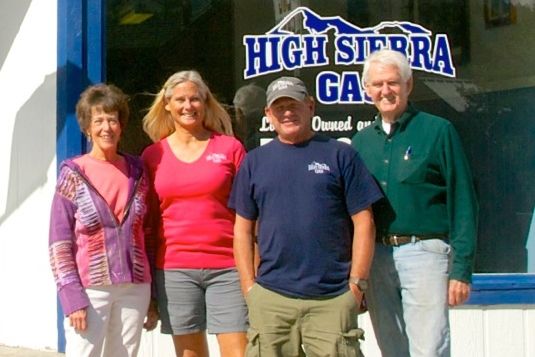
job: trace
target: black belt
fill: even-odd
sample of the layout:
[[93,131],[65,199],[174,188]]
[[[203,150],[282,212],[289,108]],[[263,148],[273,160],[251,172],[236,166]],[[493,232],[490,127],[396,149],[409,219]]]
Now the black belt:
[[391,234],[380,237],[380,242],[388,246],[398,246],[410,243],[414,243],[422,240],[433,239],[440,239],[444,240],[447,239],[447,235],[442,234],[422,235],[405,235]]

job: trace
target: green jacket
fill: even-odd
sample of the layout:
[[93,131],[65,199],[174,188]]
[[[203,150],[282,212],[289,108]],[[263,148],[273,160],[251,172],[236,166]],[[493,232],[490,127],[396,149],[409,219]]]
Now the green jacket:
[[359,132],[353,138],[352,143],[383,191],[386,198],[373,205],[378,237],[388,234],[417,235],[430,235],[434,234],[447,236],[452,249],[452,267],[449,278],[467,282],[471,282],[476,243],[478,207],[470,171],[458,134],[449,121],[417,110],[410,105],[407,110],[395,123],[389,136],[384,132],[379,115],[373,124]]

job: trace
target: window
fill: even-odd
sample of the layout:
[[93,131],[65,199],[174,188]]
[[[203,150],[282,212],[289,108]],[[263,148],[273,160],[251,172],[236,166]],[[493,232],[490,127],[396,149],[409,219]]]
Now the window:
[[[141,129],[141,119],[153,98],[146,93],[156,93],[167,77],[178,70],[195,68],[201,72],[220,101],[226,104],[237,120],[247,124],[237,129],[249,148],[257,146],[275,134],[263,119],[263,90],[270,81],[281,74],[299,75],[313,89],[318,103],[314,128],[346,141],[373,119],[375,108],[359,101],[357,86],[362,68],[357,58],[362,55],[360,39],[348,37],[341,59],[336,62],[335,28],[320,37],[310,38],[308,58],[300,39],[284,44],[294,51],[280,71],[274,66],[262,73],[247,74],[247,48],[245,36],[264,35],[278,26],[296,34],[308,34],[310,23],[303,23],[303,12],[286,17],[301,6],[324,19],[342,19],[348,24],[362,28],[371,28],[383,23],[380,34],[398,37],[400,47],[408,30],[399,26],[399,22],[422,26],[432,33],[429,54],[436,50],[437,36],[443,35],[451,54],[453,74],[448,72],[446,60],[438,67],[415,70],[415,86],[411,99],[417,107],[451,120],[460,134],[471,165],[480,205],[478,246],[475,273],[509,274],[500,277],[483,275],[476,277],[476,289],[491,285],[516,289],[519,285],[533,289],[533,278],[523,273],[535,273],[535,222],[533,213],[535,200],[535,124],[533,99],[535,95],[535,66],[531,66],[535,45],[535,13],[531,6],[511,5],[509,1],[428,0],[380,1],[321,1],[199,0],[181,1],[159,0],[141,1],[111,0],[106,2],[106,78],[131,95],[132,118],[122,144],[125,151],[137,154],[150,142]],[[314,51],[313,46],[325,46],[325,51]],[[398,22],[387,26],[384,21]]]

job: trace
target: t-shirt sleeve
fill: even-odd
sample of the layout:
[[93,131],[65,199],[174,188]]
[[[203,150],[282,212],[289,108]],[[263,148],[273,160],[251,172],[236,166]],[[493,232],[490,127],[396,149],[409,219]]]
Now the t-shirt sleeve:
[[238,171],[245,157],[246,153],[244,146],[237,140],[235,140],[235,143],[233,153],[233,160],[236,171]]
[[256,220],[258,215],[258,208],[254,199],[254,191],[251,179],[251,173],[249,157],[245,157],[233,183],[228,205],[231,208],[235,210],[237,214],[247,219]]
[[381,192],[375,181],[357,152],[356,153],[353,149],[349,160],[347,160],[348,163],[343,171],[343,175],[346,195],[346,201],[347,209],[350,215],[353,215],[365,209],[383,197]]

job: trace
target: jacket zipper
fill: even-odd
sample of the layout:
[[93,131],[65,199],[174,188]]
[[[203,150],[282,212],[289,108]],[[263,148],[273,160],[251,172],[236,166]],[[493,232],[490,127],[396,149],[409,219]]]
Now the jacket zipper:
[[[121,242],[122,234],[122,225],[125,221],[135,196],[138,187],[142,177],[137,178],[134,184],[134,188],[130,197],[127,203],[126,209],[125,209],[122,221],[120,223],[113,213],[109,205],[104,198],[81,172],[75,167],[71,167],[80,177],[91,190],[98,195],[103,202],[107,209],[107,211],[110,216],[115,224],[116,233],[118,231],[117,237],[117,241],[118,251],[121,252],[123,247]],[[120,261],[121,272],[125,272],[124,262],[122,258],[122,254],[118,254]]]

